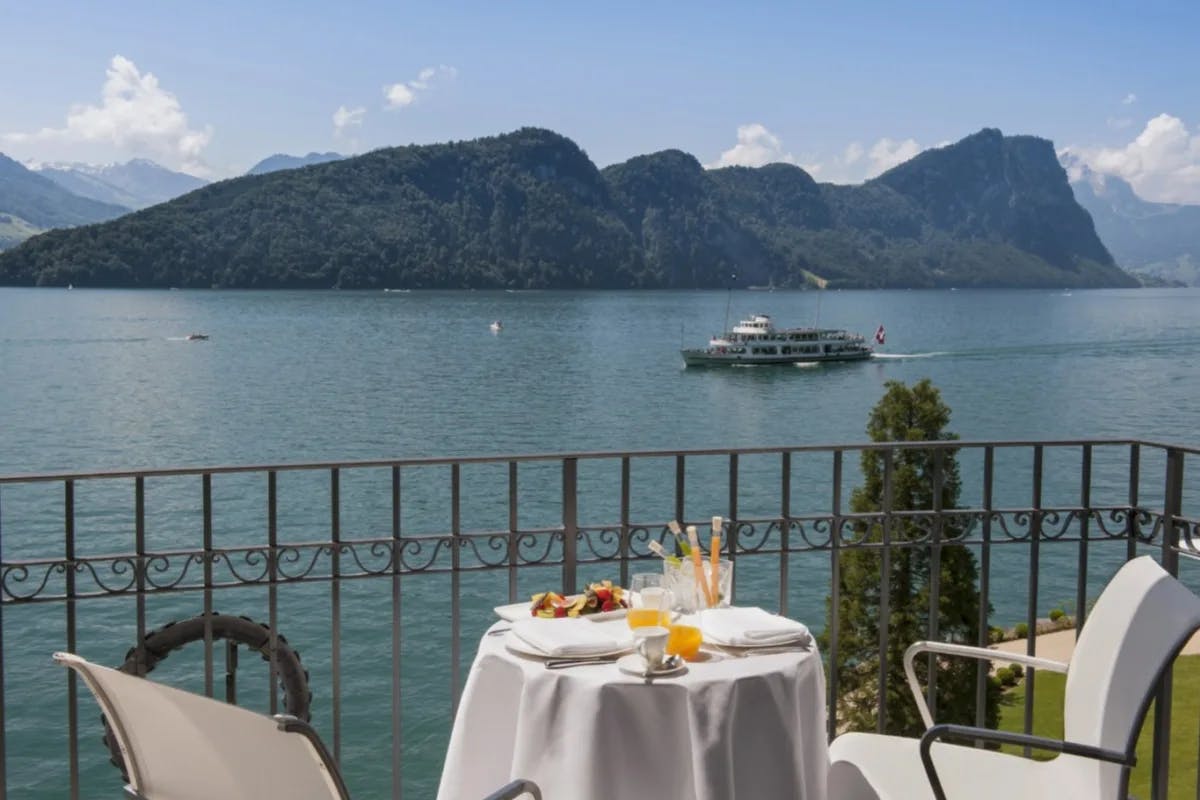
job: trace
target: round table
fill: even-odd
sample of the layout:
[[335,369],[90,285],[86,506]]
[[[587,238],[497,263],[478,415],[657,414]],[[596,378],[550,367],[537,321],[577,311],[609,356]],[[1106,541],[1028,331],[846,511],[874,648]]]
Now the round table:
[[479,800],[512,778],[527,778],[539,783],[547,800],[763,800],[802,798],[824,800],[828,760],[823,667],[815,644],[771,651],[708,651],[681,676],[648,681],[619,671],[613,662],[550,671],[541,660],[508,651],[504,635],[484,635],[467,680],[455,720],[437,800]]

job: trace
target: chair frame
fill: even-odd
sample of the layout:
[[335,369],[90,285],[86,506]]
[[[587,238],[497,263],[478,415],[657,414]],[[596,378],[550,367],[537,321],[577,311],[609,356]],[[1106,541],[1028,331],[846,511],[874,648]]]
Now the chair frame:
[[[61,665],[67,667],[71,675],[80,677],[95,697],[105,716],[118,743],[121,757],[124,762],[128,781],[124,788],[124,793],[128,800],[150,800],[135,787],[142,785],[142,773],[129,741],[121,716],[114,712],[115,707],[107,692],[91,678],[87,668],[92,664],[72,653],[54,653],[53,659]],[[277,714],[272,717],[279,731],[303,736],[316,753],[334,785],[339,800],[350,800],[349,792],[336,762],[314,727],[307,722],[291,715]],[[541,790],[533,781],[517,778],[489,795],[483,800],[516,800],[524,795],[529,795],[535,800],[542,800]]]
[[984,742],[1018,745],[1122,765],[1120,795],[1127,795],[1130,772],[1137,762],[1136,753],[1137,738],[1157,689],[1165,673],[1194,632],[1187,633],[1175,642],[1139,704],[1140,710],[1123,752],[1059,739],[952,724],[934,724],[925,698],[916,677],[913,662],[918,653],[931,653],[1007,663],[1014,663],[1066,674],[1070,664],[1047,659],[972,646],[941,642],[923,641],[912,644],[904,653],[904,665],[907,681],[927,729],[920,739],[919,750],[923,766],[936,800],[948,800],[934,764],[931,750],[934,742],[947,738],[961,738]]
[[512,781],[486,797],[484,800],[516,800],[524,795],[528,794],[535,800],[542,800],[542,795],[539,787],[531,781],[523,779],[518,779]]

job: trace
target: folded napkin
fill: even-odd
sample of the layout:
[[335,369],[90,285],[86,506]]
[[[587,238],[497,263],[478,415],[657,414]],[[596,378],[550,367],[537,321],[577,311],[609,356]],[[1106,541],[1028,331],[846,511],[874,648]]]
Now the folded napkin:
[[808,639],[811,635],[804,624],[766,611],[757,607],[724,607],[700,611],[700,625],[704,639],[714,643],[736,647],[759,647],[791,643]]
[[600,623],[596,623],[580,618],[566,618],[550,619],[528,618],[513,622],[511,633],[534,649],[550,657],[584,657],[618,652],[630,644],[627,626],[622,622],[619,629]]

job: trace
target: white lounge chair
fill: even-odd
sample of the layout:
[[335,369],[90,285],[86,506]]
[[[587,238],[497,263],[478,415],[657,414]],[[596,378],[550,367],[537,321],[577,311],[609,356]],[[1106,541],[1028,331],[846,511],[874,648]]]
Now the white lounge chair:
[[[118,742],[128,777],[125,794],[134,800],[327,800],[350,800],[336,763],[312,727],[296,718],[280,714],[272,718],[233,705],[100,666],[70,653],[56,653],[53,659],[78,673],[96,698]],[[537,786],[527,781],[514,781],[484,800],[514,800],[525,795],[542,800]]]
[[[1127,562],[1107,585],[1083,627],[1069,664],[970,646],[928,642],[915,643],[904,653],[906,675],[928,729],[920,739],[851,732],[837,737],[830,747],[829,800],[889,800],[1018,798],[1025,800],[1076,798],[1123,800],[1127,794],[1130,769],[1134,764],[1136,740],[1158,680],[1192,634],[1200,628],[1200,599],[1147,556]],[[924,652],[1014,663],[1065,673],[1064,741],[948,724],[934,725],[912,668],[913,657]],[[1054,760],[1040,762],[991,750],[942,743],[944,737],[1025,746],[1060,753]]]

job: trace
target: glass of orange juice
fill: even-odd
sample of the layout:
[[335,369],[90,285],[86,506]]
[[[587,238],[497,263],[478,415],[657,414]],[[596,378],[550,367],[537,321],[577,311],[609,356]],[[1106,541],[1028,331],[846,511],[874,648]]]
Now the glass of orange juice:
[[668,626],[669,634],[666,649],[667,655],[677,655],[688,661],[696,658],[703,640],[700,628],[692,625],[672,624]]
[[632,575],[630,583],[630,608],[627,613],[627,621],[630,628],[637,628],[647,626],[666,626],[670,616],[670,593],[661,586],[662,575],[657,573],[641,573]]

